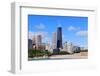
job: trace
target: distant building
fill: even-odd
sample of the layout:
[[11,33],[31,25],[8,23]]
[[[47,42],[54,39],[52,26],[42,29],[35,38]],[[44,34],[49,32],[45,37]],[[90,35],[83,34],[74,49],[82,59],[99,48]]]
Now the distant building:
[[80,47],[80,51],[84,51],[87,52],[88,50],[88,48],[86,47]]
[[57,37],[56,32],[53,33],[52,44],[52,49],[56,49],[57,43]]
[[53,50],[52,46],[50,45],[50,41],[48,41],[45,45],[45,50],[52,52]]
[[80,51],[80,47],[76,46],[73,46],[73,49],[74,53],[79,53]]
[[46,48],[46,44],[45,43],[41,43],[40,47],[38,48],[44,51]]
[[80,47],[78,46],[76,46],[71,43],[65,42],[63,47],[63,51],[66,51],[70,53],[79,53],[80,51]]
[[84,47],[80,47],[80,50],[88,50],[88,48]]
[[32,41],[32,45],[33,49],[40,50],[45,50],[46,46],[46,44],[44,43],[42,43],[42,36],[38,34],[36,35],[34,35]]
[[41,35],[37,35],[36,38],[36,44],[41,44],[42,42],[42,36]]
[[28,49],[32,49],[32,40],[30,39],[28,39]]
[[62,48],[62,29],[63,28],[59,27],[57,29],[57,48]]
[[68,50],[68,46],[66,41],[63,46],[63,51],[67,51]]
[[67,52],[72,53],[74,52],[73,48],[73,44],[71,43],[67,43]]
[[60,50],[61,49],[56,48],[58,49],[53,49],[53,53],[55,54],[59,54]]
[[47,43],[46,46],[45,50],[52,52],[52,49],[49,43]]
[[42,40],[42,36],[40,35],[36,35],[36,47],[37,49],[41,49]]
[[34,34],[32,41],[32,44],[36,44],[36,39]]
[[33,49],[36,49],[36,38],[34,34],[32,41],[32,45]]

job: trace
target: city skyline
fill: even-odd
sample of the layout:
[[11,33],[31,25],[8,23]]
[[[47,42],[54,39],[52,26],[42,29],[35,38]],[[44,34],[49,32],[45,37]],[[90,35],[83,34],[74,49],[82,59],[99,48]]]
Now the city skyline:
[[87,44],[88,40],[87,41],[88,37],[87,39],[88,24],[88,18],[86,17],[82,17],[66,16],[51,16],[35,15],[28,15],[28,27],[29,37],[27,38],[32,39],[32,36],[36,34],[38,34],[42,35],[43,39],[42,41],[45,42],[52,42],[53,31],[54,32],[58,31],[57,30],[57,27],[60,27],[58,26],[62,27],[62,40],[63,42],[61,43],[67,42],[65,41],[71,42],[76,45],[83,47],[88,47],[88,42]]

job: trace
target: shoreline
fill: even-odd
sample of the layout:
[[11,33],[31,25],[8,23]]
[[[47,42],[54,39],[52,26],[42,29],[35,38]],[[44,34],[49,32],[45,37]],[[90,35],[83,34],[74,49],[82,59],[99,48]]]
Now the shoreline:
[[28,61],[39,60],[56,60],[69,59],[88,59],[88,52],[79,52],[81,53],[77,53],[69,55],[53,55],[49,57],[46,56],[42,57],[29,58],[28,57]]

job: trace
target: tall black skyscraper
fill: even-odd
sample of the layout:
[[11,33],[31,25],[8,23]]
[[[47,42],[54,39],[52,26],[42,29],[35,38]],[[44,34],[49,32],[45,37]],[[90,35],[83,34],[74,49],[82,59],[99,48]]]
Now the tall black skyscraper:
[[63,28],[59,27],[57,29],[57,48],[62,48],[62,29]]

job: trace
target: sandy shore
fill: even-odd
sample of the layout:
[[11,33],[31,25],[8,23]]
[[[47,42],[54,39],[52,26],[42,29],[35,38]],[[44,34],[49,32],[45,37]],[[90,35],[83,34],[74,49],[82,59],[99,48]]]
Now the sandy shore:
[[77,53],[69,55],[54,55],[49,58],[62,58],[75,59],[82,59],[80,58],[85,59],[83,58],[88,58],[88,55],[87,57],[88,53],[86,52],[79,52],[81,53]]
[[81,53],[76,53],[68,55],[53,55],[49,57],[44,57],[32,58],[27,59],[30,60],[35,60],[33,59],[37,60],[41,60],[48,59],[46,60],[52,59],[50,60],[55,59],[87,59],[88,57],[88,52],[79,52]]

